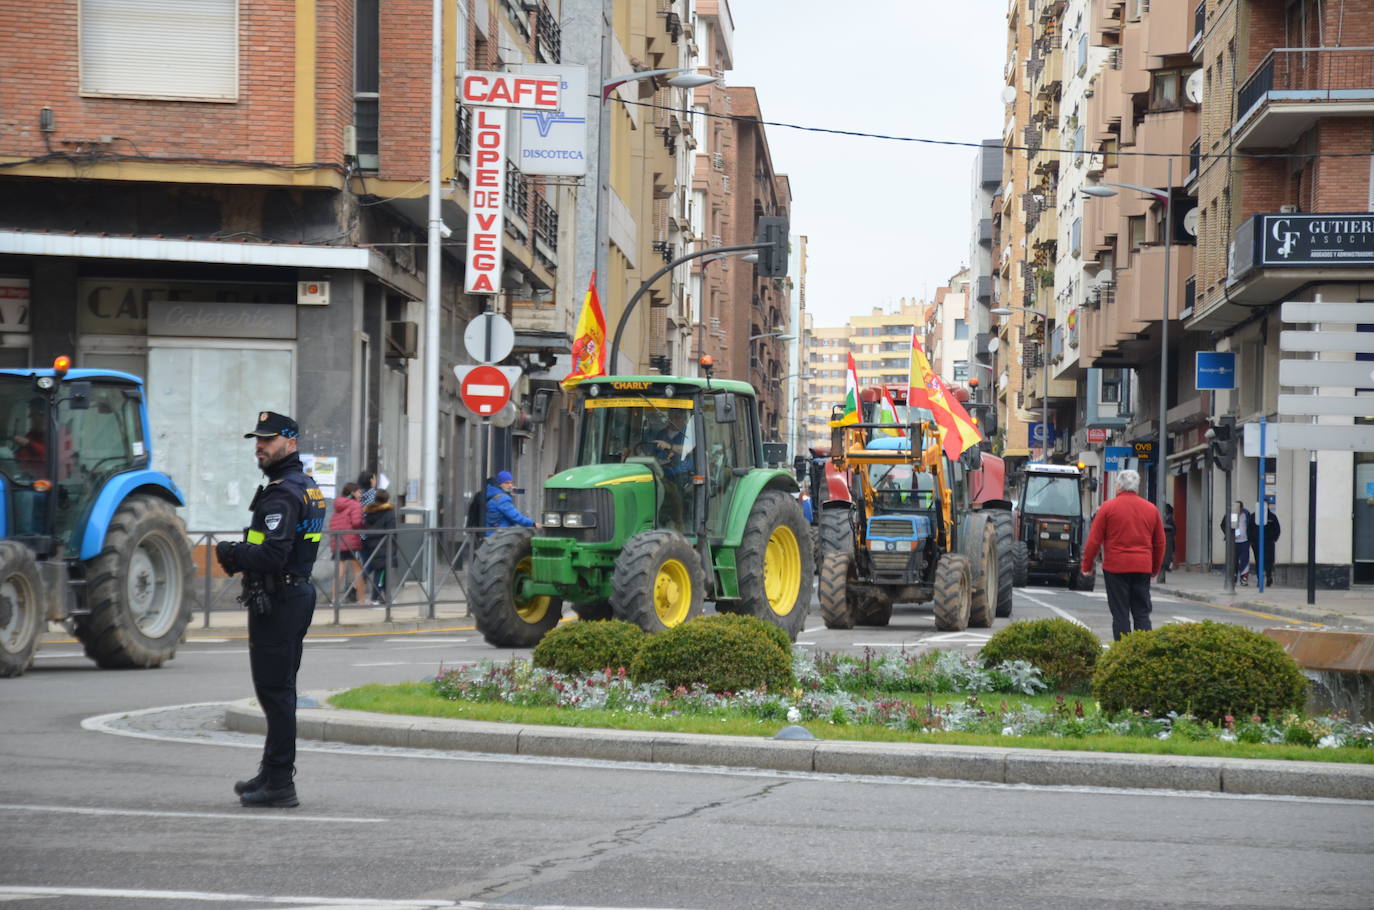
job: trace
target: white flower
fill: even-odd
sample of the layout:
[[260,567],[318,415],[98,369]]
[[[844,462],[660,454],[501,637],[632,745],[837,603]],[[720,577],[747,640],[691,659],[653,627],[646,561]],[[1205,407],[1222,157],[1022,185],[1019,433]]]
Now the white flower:
[[1344,737],[1338,734],[1329,734],[1321,738],[1317,744],[1317,748],[1333,748],[1340,747],[1343,743]]
[[793,706],[788,709],[786,716],[789,723],[797,723],[801,718],[801,713],[797,707]]

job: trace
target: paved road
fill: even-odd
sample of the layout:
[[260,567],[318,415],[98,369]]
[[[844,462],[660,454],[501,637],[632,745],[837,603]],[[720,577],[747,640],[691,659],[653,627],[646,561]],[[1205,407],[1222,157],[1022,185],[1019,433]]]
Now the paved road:
[[[599,763],[310,744],[300,757],[301,810],[260,814],[237,808],[227,785],[253,768],[259,741],[222,729],[222,702],[249,694],[244,641],[196,636],[165,669],[147,672],[97,672],[69,645],[49,643],[32,673],[1,685],[0,902],[37,908],[236,907],[498,907],[569,906],[682,908],[1088,906],[1365,907],[1374,884],[1374,813],[1367,803],[1154,792],[1015,787],[708,769],[626,767]],[[301,684],[320,689],[419,678],[444,662],[506,656],[463,627],[415,634],[334,634],[309,640]],[[825,648],[977,646],[940,637],[927,610],[899,607],[891,627],[840,632],[811,627],[803,639]],[[1106,610],[1101,598],[1036,587],[1017,593],[1015,618],[1066,612],[1104,634]],[[1159,619],[1219,617],[1209,607],[1160,603]],[[96,715],[145,739],[81,728]],[[127,715],[134,710],[199,703],[207,705]],[[1248,625],[1269,621],[1237,614]]]

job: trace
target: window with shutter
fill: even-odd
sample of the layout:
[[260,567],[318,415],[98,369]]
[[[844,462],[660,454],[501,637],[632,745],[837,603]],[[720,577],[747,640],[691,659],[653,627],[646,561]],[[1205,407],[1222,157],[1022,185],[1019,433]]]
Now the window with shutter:
[[174,100],[234,101],[238,99],[238,0],[80,0],[80,77],[82,94],[154,98]]

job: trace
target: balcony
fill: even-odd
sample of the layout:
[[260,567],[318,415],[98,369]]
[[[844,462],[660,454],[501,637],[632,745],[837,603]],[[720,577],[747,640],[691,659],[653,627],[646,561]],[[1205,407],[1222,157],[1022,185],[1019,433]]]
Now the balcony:
[[993,240],[993,227],[991,218],[986,218],[978,220],[977,233],[977,243],[984,246],[990,246]]
[[981,302],[991,301],[994,297],[996,280],[994,276],[988,275],[978,275],[976,281],[976,299]]
[[1374,47],[1278,48],[1268,53],[1239,89],[1237,97],[1239,116],[1234,130],[1237,150],[1287,147],[1323,117],[1374,117]]
[[1193,30],[1193,34],[1189,44],[1190,53],[1201,44],[1205,32],[1206,20],[1206,0],[1204,0],[1197,5],[1194,11]]
[[1194,15],[1190,15],[1186,2],[1173,1],[1149,4],[1149,12],[1143,23],[1145,31],[1145,53],[1153,58],[1187,54],[1194,31]]

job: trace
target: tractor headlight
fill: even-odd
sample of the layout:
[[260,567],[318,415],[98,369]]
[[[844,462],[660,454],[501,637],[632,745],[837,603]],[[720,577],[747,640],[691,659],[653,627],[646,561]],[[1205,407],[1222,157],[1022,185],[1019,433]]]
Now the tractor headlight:
[[37,378],[36,384],[39,389],[46,390],[50,390],[55,384],[54,378],[45,376]]
[[1049,539],[1052,535],[1046,531],[1041,531],[1038,536],[1042,539]]
[[547,528],[554,528],[562,526],[562,514],[555,511],[549,511],[542,514],[541,523]]
[[596,526],[596,517],[595,513],[587,512],[569,512],[563,514],[563,527],[570,528],[591,528]]
[[675,386],[671,384],[666,384],[663,389],[663,393],[664,397],[671,398],[675,396]]

